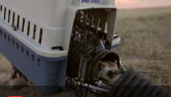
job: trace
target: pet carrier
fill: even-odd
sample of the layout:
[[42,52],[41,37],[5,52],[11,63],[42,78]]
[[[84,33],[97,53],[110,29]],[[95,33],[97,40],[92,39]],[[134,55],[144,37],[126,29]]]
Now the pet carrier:
[[120,41],[119,37],[113,34],[116,13],[116,9],[114,7],[114,0],[0,0],[0,51],[11,63],[14,66],[30,80],[34,85],[39,87],[42,92],[47,94],[55,92],[60,88],[63,88],[65,86],[65,82],[67,62],[67,57],[69,49],[69,45],[71,44],[70,39],[73,31],[75,31],[73,28],[74,21],[79,20],[77,19],[83,17],[77,17],[76,14],[78,11],[81,12],[86,13],[87,17],[91,18],[91,21],[86,21],[84,22],[86,25],[94,24],[89,27],[87,26],[87,29],[98,30],[100,34],[101,38],[105,38],[104,46],[106,49],[110,49],[118,45]]

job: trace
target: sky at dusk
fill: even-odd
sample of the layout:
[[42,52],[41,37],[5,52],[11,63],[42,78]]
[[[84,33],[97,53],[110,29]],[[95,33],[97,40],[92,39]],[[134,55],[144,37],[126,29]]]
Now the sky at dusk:
[[115,1],[116,3],[116,7],[119,8],[134,8],[149,7],[162,6],[166,6],[170,5],[171,7],[171,0],[117,0]]

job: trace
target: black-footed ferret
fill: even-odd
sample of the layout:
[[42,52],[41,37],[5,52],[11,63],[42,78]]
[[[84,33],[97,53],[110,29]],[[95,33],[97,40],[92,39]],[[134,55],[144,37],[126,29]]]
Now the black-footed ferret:
[[100,64],[100,78],[105,79],[103,80],[109,81],[107,82],[111,85],[114,85],[115,86],[117,80],[119,80],[121,78],[122,74],[118,67],[118,66],[115,62],[107,61],[101,61]]

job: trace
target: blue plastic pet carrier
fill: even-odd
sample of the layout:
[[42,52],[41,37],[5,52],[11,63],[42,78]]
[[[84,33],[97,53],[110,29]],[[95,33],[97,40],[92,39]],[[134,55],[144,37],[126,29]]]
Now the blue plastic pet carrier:
[[[83,2],[76,0],[0,0],[0,51],[11,63],[14,66],[24,75],[26,76],[28,80],[32,82],[34,85],[39,87],[42,92],[47,94],[55,92],[61,88],[63,89],[65,85],[66,70],[67,64],[67,56],[69,48],[71,34],[76,12],[83,9],[100,8],[102,9],[107,8],[114,8],[114,0],[101,0],[98,3],[94,2]],[[108,16],[108,25],[112,23],[112,26],[105,26],[108,31],[112,33],[107,34],[108,44],[111,44],[111,46],[115,46],[120,43],[120,38],[115,36],[115,43],[113,37],[113,24],[114,26],[113,14],[116,15],[115,13],[111,12]],[[111,23],[109,19],[111,19]],[[109,48],[109,46],[106,47]]]

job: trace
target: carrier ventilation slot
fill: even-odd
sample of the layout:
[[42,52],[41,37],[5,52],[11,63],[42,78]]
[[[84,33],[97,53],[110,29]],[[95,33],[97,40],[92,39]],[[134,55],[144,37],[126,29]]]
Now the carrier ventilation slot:
[[[18,14],[10,9],[9,9],[6,7],[2,5],[0,5],[0,15],[1,19],[2,19],[11,25],[14,29],[14,31],[19,30],[29,37],[29,36],[36,42],[40,44],[42,44],[43,32],[43,28],[40,28],[38,29],[37,25],[32,23],[32,22],[28,20],[24,17],[23,17],[19,14]],[[36,36],[38,36],[38,39],[36,39]],[[33,35],[31,36],[29,35]],[[39,41],[36,41],[37,40]]]
[[[41,65],[40,61],[42,61],[38,58],[36,58],[36,56],[27,49],[20,44],[19,42],[14,39],[4,31],[2,30],[0,30],[0,38],[3,38],[12,45],[18,50],[20,50],[20,52],[21,52],[26,56],[30,58],[30,61],[31,59],[34,63],[35,62],[40,66]],[[37,60],[37,61],[34,60],[38,59]]]

